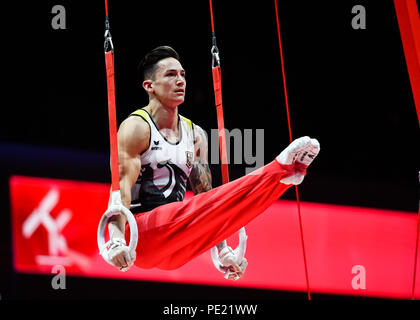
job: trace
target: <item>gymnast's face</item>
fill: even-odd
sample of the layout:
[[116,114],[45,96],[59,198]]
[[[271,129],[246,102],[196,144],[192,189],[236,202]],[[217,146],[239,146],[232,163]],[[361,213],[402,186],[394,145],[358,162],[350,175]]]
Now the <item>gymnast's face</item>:
[[156,70],[152,79],[144,81],[143,85],[147,92],[152,95],[162,103],[162,105],[175,107],[184,102],[186,85],[185,72],[180,62],[174,58],[169,58],[161,59],[157,64]]

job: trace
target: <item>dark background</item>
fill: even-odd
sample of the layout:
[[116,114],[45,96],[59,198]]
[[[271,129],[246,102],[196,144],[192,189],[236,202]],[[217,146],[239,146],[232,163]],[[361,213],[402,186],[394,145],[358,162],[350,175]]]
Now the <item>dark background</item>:
[[[394,7],[392,1],[279,1],[279,15],[293,138],[308,135],[321,141],[321,153],[308,171],[308,176],[299,189],[302,201],[307,201],[401,210],[409,214],[418,210],[419,135],[417,118]],[[0,292],[2,299],[41,298],[105,298],[102,289],[111,284],[125,292],[122,297],[147,298],[180,298],[238,297],[245,298],[306,298],[305,294],[273,291],[150,283],[141,283],[146,290],[137,290],[138,282],[73,278],[73,289],[59,295],[49,287],[49,277],[16,274],[12,267],[8,179],[13,174],[102,182],[110,182],[107,98],[103,42],[105,9],[103,1],[45,1],[35,4],[17,4],[9,9],[4,35],[4,71],[9,70],[5,95],[12,99],[4,99],[0,141],[0,165],[2,218],[1,249],[2,286]],[[177,50],[187,74],[187,91],[185,103],[179,107],[180,113],[209,132],[217,127],[211,72],[211,35],[209,1],[111,1],[109,5],[110,24],[115,48],[116,95],[118,124],[134,110],[147,104],[147,97],[137,79],[137,64],[145,53],[159,45],[169,45]],[[217,42],[221,55],[224,114],[226,129],[264,129],[264,160],[269,163],[289,142],[287,119],[273,1],[243,2],[214,0],[213,5]],[[66,8],[66,30],[53,30],[51,8],[58,3]],[[353,5],[363,5],[366,10],[366,30],[354,30],[351,25]],[[231,180],[245,174],[245,165],[230,165]],[[219,167],[212,164],[213,186],[221,184]],[[290,189],[282,198],[294,200],[294,192]]]

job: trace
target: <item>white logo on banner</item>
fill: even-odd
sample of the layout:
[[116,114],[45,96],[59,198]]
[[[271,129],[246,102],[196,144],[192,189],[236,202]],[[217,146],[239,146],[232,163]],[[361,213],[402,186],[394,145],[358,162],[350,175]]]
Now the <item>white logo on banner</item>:
[[59,192],[55,189],[51,189],[32,212],[24,222],[22,227],[22,231],[25,238],[29,239],[36,230],[42,225],[47,230],[48,236],[48,255],[36,255],[35,260],[38,265],[59,265],[68,266],[74,263],[83,267],[87,267],[89,264],[89,259],[83,255],[68,248],[66,239],[61,233],[72,217],[72,213],[70,209],[65,209],[61,210],[55,219],[50,214],[53,209],[57,204],[59,200]]

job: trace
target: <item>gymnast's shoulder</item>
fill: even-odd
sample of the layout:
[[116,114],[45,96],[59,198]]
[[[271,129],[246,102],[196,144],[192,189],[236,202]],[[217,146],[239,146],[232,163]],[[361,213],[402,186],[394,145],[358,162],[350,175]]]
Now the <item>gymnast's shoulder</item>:
[[129,116],[120,124],[118,131],[118,140],[119,148],[122,147],[131,149],[135,149],[140,152],[144,151],[148,148],[150,141],[150,127],[148,123],[141,117],[137,117]]

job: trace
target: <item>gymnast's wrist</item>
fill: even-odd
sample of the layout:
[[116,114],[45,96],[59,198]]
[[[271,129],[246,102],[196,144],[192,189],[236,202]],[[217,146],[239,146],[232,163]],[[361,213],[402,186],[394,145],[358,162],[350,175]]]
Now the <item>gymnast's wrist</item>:
[[217,245],[217,249],[220,251],[227,246],[227,244],[226,240],[224,240],[218,244]]

